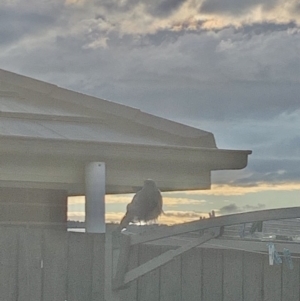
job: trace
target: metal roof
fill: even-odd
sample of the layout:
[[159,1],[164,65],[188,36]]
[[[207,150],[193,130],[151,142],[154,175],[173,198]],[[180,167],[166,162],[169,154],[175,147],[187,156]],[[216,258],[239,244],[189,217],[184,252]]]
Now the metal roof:
[[0,186],[17,187],[60,188],[68,190],[70,194],[84,194],[84,165],[92,161],[104,161],[107,167],[107,192],[112,193],[133,191],[140,186],[145,178],[154,178],[162,190],[205,189],[210,187],[210,170],[227,169],[238,169],[246,167],[249,151],[227,150],[218,150],[212,133],[194,128],[145,113],[140,110],[58,87],[54,85],[2,70],[0,70],[0,152],[1,156],[0,171]]
[[1,117],[0,122],[0,136],[8,136],[49,139],[59,139],[75,141],[100,142],[120,142],[125,143],[130,141],[130,143],[163,145],[164,141],[154,136],[134,135],[136,134],[122,129],[115,129],[106,124],[97,123],[79,122],[68,120],[38,120],[15,118]]

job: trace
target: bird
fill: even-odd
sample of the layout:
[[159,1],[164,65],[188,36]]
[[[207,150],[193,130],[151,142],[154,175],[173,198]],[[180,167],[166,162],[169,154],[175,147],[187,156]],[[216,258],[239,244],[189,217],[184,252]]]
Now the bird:
[[161,193],[156,184],[154,180],[148,179],[144,181],[142,189],[137,192],[133,197],[132,201],[127,205],[126,212],[120,223],[119,229],[123,229],[127,227],[130,222],[137,221],[142,222],[140,221],[148,222],[146,221],[156,220],[163,212],[162,208],[163,204],[163,201]]

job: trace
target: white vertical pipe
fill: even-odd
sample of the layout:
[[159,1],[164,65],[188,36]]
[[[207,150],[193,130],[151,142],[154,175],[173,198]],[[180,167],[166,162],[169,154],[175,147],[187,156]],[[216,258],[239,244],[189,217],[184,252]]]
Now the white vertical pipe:
[[86,232],[91,233],[105,233],[106,229],[105,222],[105,163],[101,162],[92,162],[87,164],[85,168],[85,192],[86,199],[85,208]]

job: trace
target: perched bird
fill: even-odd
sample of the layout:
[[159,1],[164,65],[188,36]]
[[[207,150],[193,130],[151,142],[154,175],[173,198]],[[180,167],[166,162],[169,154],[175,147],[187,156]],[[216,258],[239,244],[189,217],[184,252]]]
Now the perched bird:
[[137,192],[134,196],[131,202],[127,205],[127,209],[126,213],[122,219],[120,223],[120,229],[126,228],[129,223],[133,221],[143,221],[145,222],[159,218],[157,217],[162,214],[162,196],[160,191],[157,187],[155,182],[150,179],[144,180],[144,185],[142,189]]

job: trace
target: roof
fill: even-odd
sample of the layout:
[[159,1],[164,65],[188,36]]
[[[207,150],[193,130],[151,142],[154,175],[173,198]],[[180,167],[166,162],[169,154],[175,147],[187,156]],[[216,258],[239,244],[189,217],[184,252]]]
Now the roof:
[[249,151],[217,149],[213,133],[208,132],[148,114],[137,109],[65,89],[57,86],[0,69],[0,152],[2,159],[0,174],[0,186],[51,188],[66,189],[72,194],[84,194],[84,165],[92,161],[101,161],[106,163],[108,193],[131,192],[141,186],[144,178],[154,178],[161,190],[206,189],[210,187],[210,174],[212,170],[231,169],[240,169],[246,167]]

